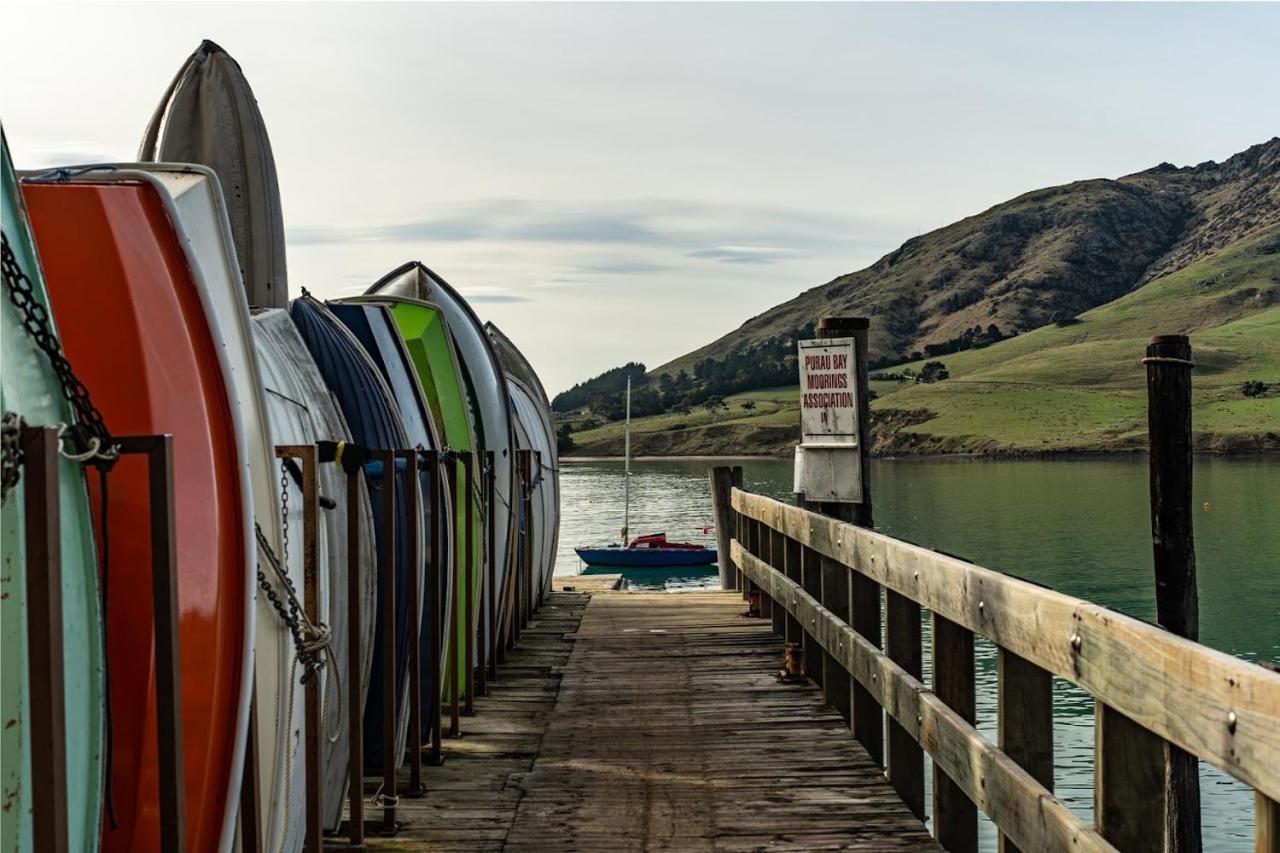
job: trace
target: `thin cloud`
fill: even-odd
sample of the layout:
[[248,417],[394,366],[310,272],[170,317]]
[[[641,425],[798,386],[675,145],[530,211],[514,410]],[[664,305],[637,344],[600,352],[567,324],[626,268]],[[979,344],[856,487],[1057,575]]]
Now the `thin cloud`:
[[795,257],[796,251],[788,248],[745,246],[722,246],[687,252],[688,257],[704,259],[727,263],[742,264],[770,264]]
[[[684,199],[637,199],[574,205],[519,199],[498,198],[454,205],[438,214],[411,220],[361,227],[306,227],[289,229],[289,240],[301,246],[372,241],[461,243],[478,241],[541,244],[666,247],[690,256],[733,263],[769,263],[800,251],[851,245],[850,234],[876,235],[901,229],[885,222],[836,215],[823,211],[747,205],[716,205]],[[641,272],[661,270],[633,266],[599,272]],[[773,248],[768,241],[783,238],[791,248]]]
[[529,298],[521,295],[506,293],[470,293],[466,296],[469,302],[477,303],[500,304],[522,303],[534,301]]

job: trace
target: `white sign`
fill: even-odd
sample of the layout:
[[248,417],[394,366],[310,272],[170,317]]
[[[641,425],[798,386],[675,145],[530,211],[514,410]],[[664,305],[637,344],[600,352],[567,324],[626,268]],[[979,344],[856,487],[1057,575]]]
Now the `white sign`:
[[802,441],[806,444],[847,444],[856,446],[858,433],[858,408],[853,337],[799,341],[798,360],[800,380]]

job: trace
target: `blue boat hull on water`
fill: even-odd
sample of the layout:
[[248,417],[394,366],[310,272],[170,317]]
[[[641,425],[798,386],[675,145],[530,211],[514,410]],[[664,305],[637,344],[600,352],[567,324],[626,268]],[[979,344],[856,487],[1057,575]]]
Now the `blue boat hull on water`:
[[716,562],[717,554],[716,549],[671,549],[655,548],[633,549],[620,546],[597,548],[575,548],[576,552],[585,563],[592,566],[643,567],[667,567],[708,565]]

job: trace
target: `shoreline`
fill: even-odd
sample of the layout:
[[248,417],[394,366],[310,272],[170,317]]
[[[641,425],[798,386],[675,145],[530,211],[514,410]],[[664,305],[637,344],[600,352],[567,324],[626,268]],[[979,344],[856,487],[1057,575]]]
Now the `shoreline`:
[[[1144,448],[1139,449],[1002,452],[912,453],[871,453],[871,459],[890,461],[1064,461],[1142,456],[1149,452]],[[732,455],[696,454],[692,455],[649,455],[632,457],[632,462],[689,461],[759,461],[763,460],[786,461],[792,459],[791,455],[763,454],[736,454]],[[1226,459],[1250,459],[1267,458],[1280,459],[1280,451],[1271,449],[1241,450],[1193,450],[1193,456]],[[562,463],[621,462],[624,456],[591,455],[587,456],[563,456],[558,459]]]

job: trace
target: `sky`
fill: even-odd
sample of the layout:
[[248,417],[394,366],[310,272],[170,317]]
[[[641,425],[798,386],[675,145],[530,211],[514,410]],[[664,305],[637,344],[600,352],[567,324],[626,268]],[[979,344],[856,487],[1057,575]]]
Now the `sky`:
[[1280,133],[1280,5],[1174,4],[486,4],[117,4],[9,6],[0,68],[0,112],[18,168],[133,159],[146,122],[176,70],[205,37],[217,42],[239,61],[259,100],[276,156],[287,232],[290,288],[328,297],[356,294],[405,260],[420,259],[456,287],[524,350],[552,394],[607,368],[638,359],[651,368],[708,342],[799,292],[869,264],[907,239],[1036,188],[1085,178],[1116,177],[1168,161],[1182,166],[1222,158]]

